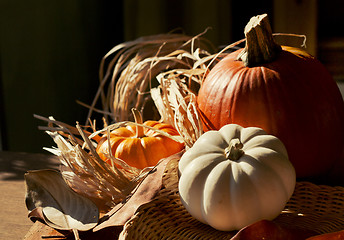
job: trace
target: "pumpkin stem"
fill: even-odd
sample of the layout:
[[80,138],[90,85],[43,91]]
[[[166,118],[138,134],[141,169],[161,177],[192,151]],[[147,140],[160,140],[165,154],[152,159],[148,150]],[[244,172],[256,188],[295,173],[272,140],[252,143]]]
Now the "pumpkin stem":
[[[135,108],[132,108],[131,110],[135,120],[135,123],[139,124],[143,124],[142,116],[140,112]],[[140,138],[144,137],[144,128],[141,126],[136,125],[136,138]]]
[[235,138],[230,141],[229,145],[225,150],[225,154],[227,159],[235,161],[237,161],[244,153],[243,149],[242,151],[243,145],[238,138]]
[[246,67],[251,67],[270,62],[274,60],[277,57],[281,50],[281,46],[274,41],[270,24],[268,18],[267,14],[257,15],[259,16],[252,17],[246,26],[244,31],[246,40],[246,44],[244,50],[238,55],[237,59],[242,61]]

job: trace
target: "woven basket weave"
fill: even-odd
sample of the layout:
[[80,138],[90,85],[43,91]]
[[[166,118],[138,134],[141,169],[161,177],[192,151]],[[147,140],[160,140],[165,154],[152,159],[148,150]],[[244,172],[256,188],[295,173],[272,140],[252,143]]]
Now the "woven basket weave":
[[[179,199],[178,190],[177,162],[171,162],[167,167],[163,180],[163,188],[155,199],[151,202],[140,207],[136,213],[125,225],[121,235],[121,239],[231,239],[235,234],[235,232],[226,232],[218,231],[194,219],[186,210]],[[297,182],[294,194],[286,205],[285,210],[273,221],[283,226],[292,226],[299,229],[307,230],[311,230],[319,234],[334,232],[339,231],[344,229],[344,187],[319,186],[309,182]]]

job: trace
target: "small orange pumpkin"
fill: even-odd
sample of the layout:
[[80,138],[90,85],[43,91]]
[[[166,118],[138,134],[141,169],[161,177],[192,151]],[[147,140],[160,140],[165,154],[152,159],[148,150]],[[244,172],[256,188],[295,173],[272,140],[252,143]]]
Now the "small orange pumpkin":
[[[112,155],[124,161],[131,166],[140,169],[156,165],[160,159],[170,156],[181,151],[184,147],[184,143],[178,142],[151,129],[145,127],[132,124],[125,127],[118,128],[110,132],[110,143]],[[178,132],[170,125],[156,121],[150,120],[143,123],[144,126],[152,127],[159,130],[174,136],[179,136]],[[101,159],[110,164],[111,164],[111,160],[108,156],[109,150],[108,148],[109,144],[107,140],[108,139],[106,135],[104,135],[99,142],[96,150]],[[142,125],[142,117],[138,111],[134,108],[133,113],[135,118],[135,122]]]

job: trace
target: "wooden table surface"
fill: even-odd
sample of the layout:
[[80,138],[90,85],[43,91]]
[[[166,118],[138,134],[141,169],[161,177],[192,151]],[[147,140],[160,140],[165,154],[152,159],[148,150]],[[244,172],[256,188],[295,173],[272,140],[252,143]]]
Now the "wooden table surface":
[[25,205],[25,188],[24,175],[28,170],[49,169],[57,169],[60,162],[54,155],[48,153],[46,154],[31,153],[9,152],[0,152],[0,220],[0,240],[22,240],[34,223],[26,216],[28,212]]

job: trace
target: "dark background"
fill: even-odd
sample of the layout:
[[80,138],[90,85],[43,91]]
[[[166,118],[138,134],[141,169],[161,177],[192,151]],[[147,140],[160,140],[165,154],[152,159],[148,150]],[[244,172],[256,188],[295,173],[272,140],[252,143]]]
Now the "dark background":
[[[288,24],[288,29],[295,29],[295,33],[303,34],[299,28],[307,30],[309,26],[314,26],[309,42],[315,42],[316,46],[311,53],[316,56],[327,65],[339,83],[343,81],[344,22],[341,18],[344,8],[343,1],[319,1],[305,0],[279,1],[275,0],[255,1],[216,0],[212,1],[200,0],[117,0],[110,1],[99,0],[0,0],[0,133],[0,150],[32,152],[45,152],[42,148],[54,145],[49,136],[36,128],[46,123],[34,118],[33,113],[46,117],[52,116],[58,120],[73,125],[78,121],[85,123],[88,109],[77,104],[76,100],[91,104],[99,84],[98,72],[101,59],[112,47],[124,41],[128,41],[142,36],[168,32],[179,28],[189,35],[197,35],[208,27],[212,28],[205,36],[218,46],[226,45],[243,38],[243,29],[252,16],[264,13],[268,13],[274,31],[278,31],[277,26],[276,5],[278,1],[280,12],[284,12],[293,18],[293,9],[300,22]],[[308,11],[316,13],[316,18],[309,18]],[[308,10],[309,5],[314,7]]]

